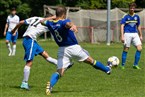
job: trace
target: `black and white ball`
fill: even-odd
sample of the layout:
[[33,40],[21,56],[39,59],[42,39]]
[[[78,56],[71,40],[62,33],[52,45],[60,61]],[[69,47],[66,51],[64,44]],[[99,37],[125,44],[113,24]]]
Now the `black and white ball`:
[[118,57],[114,56],[108,58],[108,63],[115,67],[117,67],[118,66],[120,62]]

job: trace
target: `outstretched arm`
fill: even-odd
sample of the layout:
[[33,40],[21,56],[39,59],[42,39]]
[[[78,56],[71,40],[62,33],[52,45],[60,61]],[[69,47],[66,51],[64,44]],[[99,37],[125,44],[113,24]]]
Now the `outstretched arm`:
[[12,31],[13,34],[16,33],[17,29],[26,22],[23,20],[21,21],[20,21]]

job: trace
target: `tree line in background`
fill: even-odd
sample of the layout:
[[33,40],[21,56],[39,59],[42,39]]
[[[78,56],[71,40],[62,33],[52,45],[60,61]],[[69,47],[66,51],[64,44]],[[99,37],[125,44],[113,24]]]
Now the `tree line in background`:
[[[6,19],[10,11],[11,6],[12,7],[16,7],[17,9],[17,13],[20,17],[20,19],[24,19],[32,16],[43,16],[43,7],[44,3],[46,5],[50,5],[54,6],[59,5],[63,5],[73,7],[78,7],[78,6],[84,9],[106,9],[107,7],[107,0],[0,0],[0,30],[1,34],[3,31],[4,26],[6,21]],[[114,7],[123,8],[127,8],[129,3],[134,1],[137,5],[138,8],[143,8],[145,3],[145,0],[111,0],[111,8],[116,8]],[[0,37],[2,37],[2,34],[1,35],[0,33]]]

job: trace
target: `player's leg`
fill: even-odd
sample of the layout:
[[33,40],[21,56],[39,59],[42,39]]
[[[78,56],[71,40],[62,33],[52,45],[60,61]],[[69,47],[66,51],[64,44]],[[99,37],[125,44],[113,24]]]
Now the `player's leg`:
[[32,67],[32,62],[36,53],[36,49],[37,51],[35,41],[30,38],[26,37],[23,39],[23,45],[25,52],[24,60],[26,61],[26,66],[25,64],[24,69],[23,80],[21,86],[22,89],[26,89],[29,90],[28,80],[29,80],[31,65]]
[[12,50],[12,56],[15,56],[16,50],[16,42],[18,37],[18,33],[17,31],[16,35],[12,36],[12,45],[13,43]]
[[138,63],[140,59],[142,48],[142,44],[140,39],[137,33],[134,39],[133,38],[133,43],[137,50],[136,50],[134,63],[133,68],[136,69],[140,69],[140,66],[139,68]]
[[89,55],[88,51],[84,50],[80,45],[77,45],[73,46],[70,50],[71,53],[70,53],[73,57],[74,58],[78,60],[78,61],[82,61],[92,65],[95,69],[98,69],[108,74],[110,74],[111,68],[108,66],[103,65],[101,62],[95,60]]
[[23,89],[25,89],[29,90],[30,89],[28,83],[29,78],[30,74],[30,70],[32,66],[32,61],[30,60],[31,61],[27,61],[25,66],[24,69],[23,79],[22,83],[20,87]]
[[43,51],[41,54],[47,61],[56,65],[57,65],[57,60],[54,58],[50,57],[46,51]]
[[126,62],[128,50],[129,50],[129,47],[124,46],[123,52],[122,53],[122,57],[121,68],[124,69],[126,69],[124,67]]
[[9,52],[8,56],[11,56],[12,53],[11,44],[10,45],[12,35],[11,32],[7,32],[6,35],[6,44]]
[[128,50],[129,50],[131,44],[132,38],[130,35],[130,33],[125,33],[124,36],[125,40],[124,41],[124,47],[122,53],[121,67],[121,69],[126,69],[124,67],[126,62]]
[[53,73],[51,77],[50,82],[47,83],[46,92],[47,95],[50,95],[52,90],[52,89],[56,83],[57,83],[60,78],[61,77],[62,77],[66,69],[71,65],[70,58],[64,55],[64,50],[59,49],[58,56],[58,61],[57,68],[58,66],[57,72]]
[[106,66],[99,61],[94,60],[93,58],[89,56],[88,58],[84,60],[84,62],[90,64],[91,65],[96,69],[98,69],[108,74],[110,74],[111,70],[111,64],[110,64],[107,66]]

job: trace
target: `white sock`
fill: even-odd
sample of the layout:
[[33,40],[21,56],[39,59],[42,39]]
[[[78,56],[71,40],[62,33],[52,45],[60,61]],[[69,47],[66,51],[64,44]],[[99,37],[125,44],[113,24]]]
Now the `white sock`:
[[10,42],[9,44],[8,42],[7,47],[9,51],[10,54],[12,51]]
[[13,52],[12,50],[12,55],[15,55],[16,49],[16,44],[14,44],[12,48]]
[[28,82],[29,77],[30,73],[30,68],[32,68],[26,65],[24,68],[24,75],[23,82]]
[[47,60],[47,61],[56,65],[57,65],[57,60],[51,57],[49,57],[45,59]]

